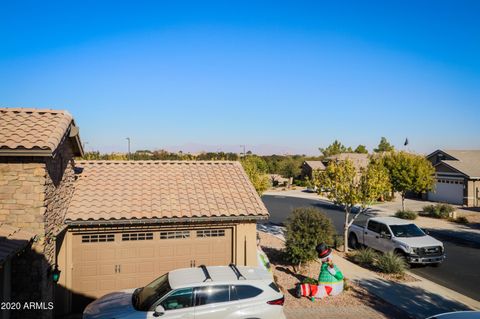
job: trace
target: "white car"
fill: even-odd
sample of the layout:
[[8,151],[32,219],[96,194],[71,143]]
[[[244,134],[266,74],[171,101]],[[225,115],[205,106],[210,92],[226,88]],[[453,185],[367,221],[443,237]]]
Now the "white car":
[[152,319],[156,318],[167,319],[179,318],[186,319],[244,319],[249,318],[282,319],[286,318],[283,311],[284,297],[274,282],[270,273],[262,269],[251,267],[237,267],[233,264],[229,266],[219,266],[178,269],[163,275],[144,287],[108,294],[92,302],[86,307],[83,315],[83,319]]

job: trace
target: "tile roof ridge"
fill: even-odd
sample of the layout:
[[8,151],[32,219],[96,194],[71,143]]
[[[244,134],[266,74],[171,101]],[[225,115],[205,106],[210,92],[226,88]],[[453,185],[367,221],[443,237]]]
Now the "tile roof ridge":
[[73,119],[72,115],[66,110],[59,110],[43,108],[39,108],[19,107],[0,107],[0,112],[13,112],[34,113],[43,113],[60,114],[64,114],[64,115]]

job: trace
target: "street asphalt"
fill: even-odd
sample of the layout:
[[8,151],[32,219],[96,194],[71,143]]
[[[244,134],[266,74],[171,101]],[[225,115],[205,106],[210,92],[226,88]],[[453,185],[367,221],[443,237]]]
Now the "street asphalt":
[[[477,266],[480,265],[480,244],[476,244],[435,231],[430,230],[430,235],[442,241],[445,247],[447,255],[447,259],[438,267],[428,266],[417,266],[411,269],[412,272],[427,279],[463,294],[480,302],[480,273]],[[332,221],[338,233],[342,232],[344,221],[344,214],[342,210],[327,201],[276,195],[264,195],[262,199],[270,213],[270,219],[267,221],[272,223],[282,225],[291,213],[294,208],[312,206],[321,209]]]

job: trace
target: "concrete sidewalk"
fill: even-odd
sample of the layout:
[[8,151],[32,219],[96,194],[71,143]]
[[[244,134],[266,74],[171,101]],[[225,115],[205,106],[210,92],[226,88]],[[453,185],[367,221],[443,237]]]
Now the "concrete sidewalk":
[[465,310],[480,310],[480,302],[477,301],[411,273],[408,274],[419,280],[414,282],[398,283],[387,281],[372,271],[363,268],[339,256],[335,256],[335,262],[342,271],[346,278],[353,281],[360,286],[366,289],[372,294],[403,311],[407,313],[413,318],[425,318],[429,316],[445,312]]

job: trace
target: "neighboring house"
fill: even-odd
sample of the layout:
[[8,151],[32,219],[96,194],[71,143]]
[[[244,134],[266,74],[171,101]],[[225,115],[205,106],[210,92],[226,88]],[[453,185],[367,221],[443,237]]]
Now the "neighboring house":
[[427,196],[428,200],[468,206],[467,207],[480,207],[480,150],[437,150],[426,157],[434,167],[436,172],[435,177],[436,181],[434,191],[428,192]]
[[[23,228],[39,236],[31,250],[12,260],[12,280],[19,281],[12,289],[12,299],[22,301],[55,301],[55,316],[81,310],[85,303],[103,294],[116,290],[139,287],[173,268],[232,263],[256,266],[256,221],[268,218],[268,213],[239,162],[221,161],[82,161],[75,163],[73,157],[83,155],[77,127],[68,112],[25,109],[0,109],[0,185],[8,185],[0,189],[0,218],[8,225]],[[61,272],[58,285],[53,285],[50,274],[56,265]],[[38,317],[37,311],[11,313],[19,318]],[[43,317],[51,317],[53,312],[41,311]]]
[[336,155],[330,156],[324,159],[323,163],[326,167],[331,161],[340,162],[348,160],[352,161],[352,162],[358,172],[360,169],[365,168],[368,166],[370,160],[369,159],[369,154],[355,153],[342,153]]
[[323,162],[321,161],[304,161],[302,164],[301,171],[302,179],[306,179],[307,177],[311,180],[313,180],[313,172],[317,170],[320,171],[325,170],[325,166]]
[[270,179],[272,186],[285,186],[288,184],[289,180],[289,178],[285,178],[279,174],[269,174]]

